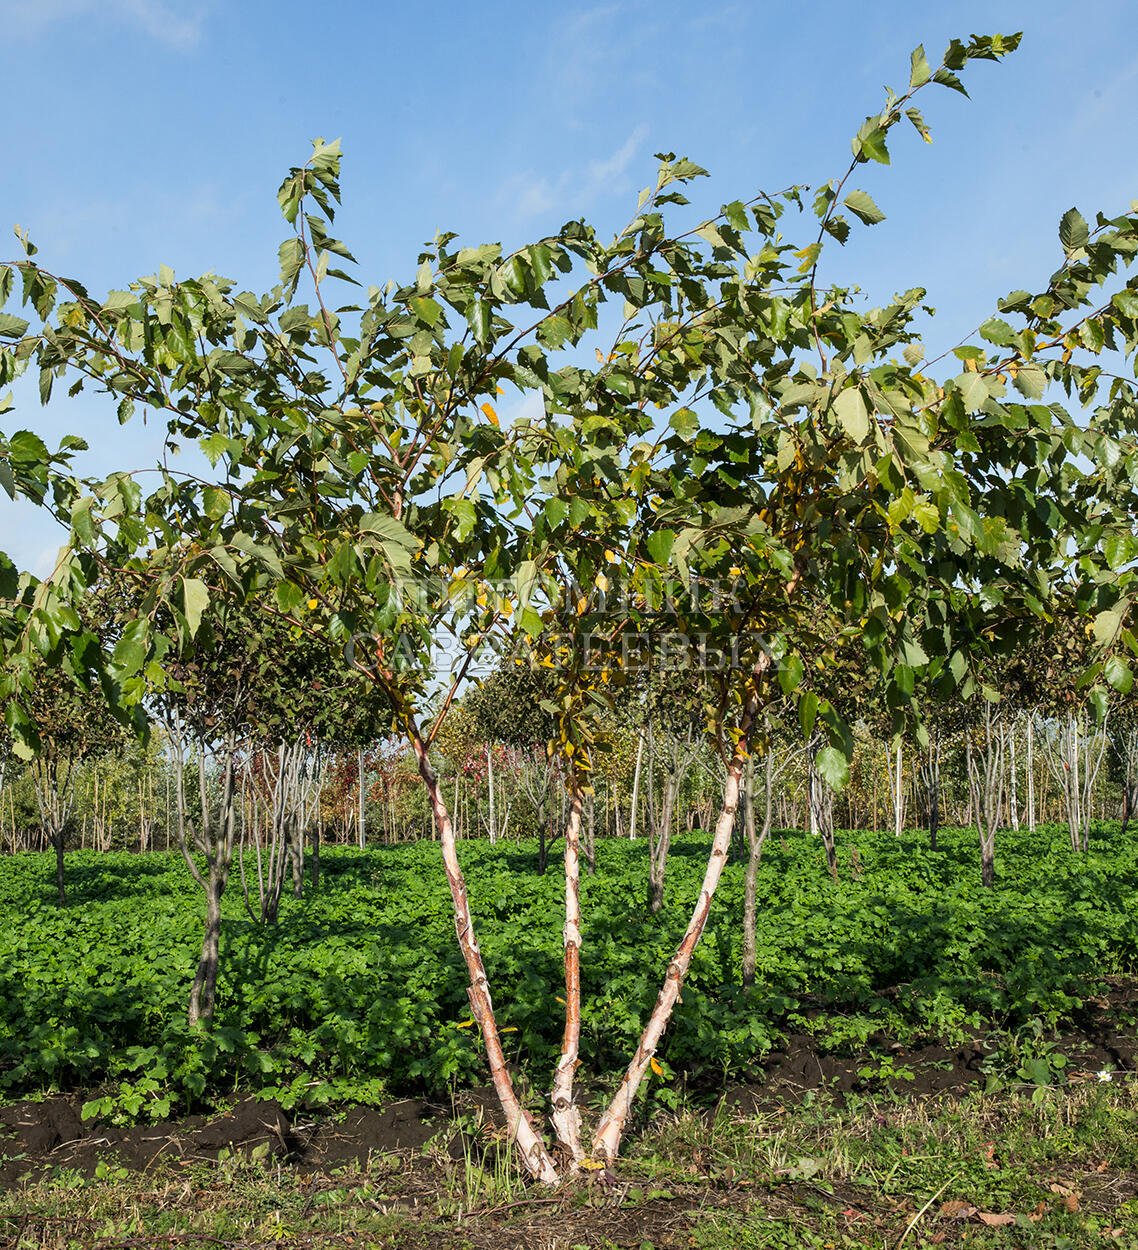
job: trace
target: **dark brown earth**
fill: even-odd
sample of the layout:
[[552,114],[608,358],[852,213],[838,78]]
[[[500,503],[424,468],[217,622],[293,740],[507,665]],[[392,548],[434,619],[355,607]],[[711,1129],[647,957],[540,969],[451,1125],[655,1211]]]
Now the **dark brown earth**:
[[[0,1108],[0,1187],[10,1187],[23,1177],[54,1168],[68,1168],[92,1176],[99,1161],[111,1159],[133,1171],[149,1171],[163,1160],[182,1166],[217,1160],[222,1153],[255,1152],[303,1172],[320,1172],[345,1164],[367,1165],[373,1156],[422,1151],[433,1143],[436,1156],[461,1159],[464,1150],[493,1148],[500,1122],[492,1089],[466,1091],[454,1107],[417,1099],[394,1101],[380,1108],[356,1106],[336,1114],[284,1110],[277,1102],[246,1098],[221,1115],[194,1115],[176,1122],[127,1127],[82,1121],[79,1111],[86,1097],[80,1093],[19,1102]],[[933,1043],[913,1049],[876,1037],[873,1050],[853,1057],[822,1053],[809,1035],[792,1035],[765,1057],[762,1083],[733,1086],[708,1100],[710,1116],[719,1107],[741,1115],[799,1103],[823,1093],[841,1099],[852,1093],[893,1092],[911,1097],[983,1088],[995,1044],[978,1037],[955,1046]],[[1048,1044],[1068,1058],[1067,1077],[1073,1081],[1096,1079],[1101,1071],[1119,1077],[1138,1068],[1138,1031],[1106,1018]],[[455,1112],[462,1116],[463,1132],[454,1132]]]

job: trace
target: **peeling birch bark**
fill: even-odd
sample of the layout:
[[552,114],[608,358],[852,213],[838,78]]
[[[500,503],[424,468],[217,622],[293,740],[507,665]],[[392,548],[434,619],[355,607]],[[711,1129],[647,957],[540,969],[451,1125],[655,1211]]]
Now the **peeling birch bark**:
[[742,741],[735,751],[728,767],[722,808],[717,822],[710,856],[699,896],[686,932],[670,964],[655,1006],[643,1033],[639,1045],[622,1081],[599,1126],[593,1142],[593,1153],[598,1158],[614,1160],[618,1154],[621,1138],[636,1095],[677,1001],[694,952],[706,925],[712,901],[730,848],[739,796],[740,783],[746,759],[746,742],[750,716],[746,716]]
[[579,777],[574,769],[570,774],[570,807],[565,836],[564,862],[565,880],[564,968],[565,978],[565,1022],[561,1053],[551,1090],[552,1120],[558,1141],[568,1152],[575,1165],[585,1156],[580,1141],[580,1115],[573,1099],[573,1081],[579,1058],[581,1011],[580,953],[581,941],[579,890],[579,847],[583,799]]
[[503,1052],[484,965],[474,928],[464,877],[458,861],[453,825],[437,777],[418,729],[412,722],[407,726],[420,774],[426,786],[440,840],[446,874],[455,910],[456,935],[468,971],[469,981],[468,993],[473,1015],[481,1030],[494,1086],[505,1117],[510,1138],[517,1143],[527,1170],[538,1181],[554,1185],[558,1180],[558,1174],[544,1142],[518,1100]]

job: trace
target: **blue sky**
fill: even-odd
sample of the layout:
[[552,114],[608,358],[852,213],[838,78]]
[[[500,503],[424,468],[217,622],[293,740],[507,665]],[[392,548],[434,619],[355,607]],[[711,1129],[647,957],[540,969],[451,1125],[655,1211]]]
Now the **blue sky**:
[[[891,144],[893,165],[867,168],[857,183],[873,195],[889,220],[830,253],[826,277],[860,284],[875,303],[908,286],[925,285],[939,313],[930,342],[946,347],[984,319],[1001,293],[1043,281],[1059,261],[1056,224],[1066,208],[1121,213],[1138,194],[1134,123],[1138,115],[1138,8],[1124,0],[1105,0],[1083,11],[1056,3],[677,3],[672,0],[615,0],[611,3],[344,3],[328,9],[280,0],[0,0],[0,68],[9,140],[0,185],[0,228],[28,228],[44,263],[101,291],[168,264],[184,277],[213,269],[259,290],[276,280],[276,247],[285,234],[274,195],[285,169],[306,159],[313,136],[342,137],[345,154],[341,229],[370,283],[411,276],[419,244],[443,228],[471,242],[523,243],[583,214],[603,230],[626,222],[663,149],[690,156],[713,172],[694,197],[705,216],[725,200],[837,176],[848,165],[850,138],[866,115],[880,109],[884,85],[906,86],[909,51],[923,41],[934,64],[951,36],[1023,29],[1023,46],[1007,63],[968,67],[969,101],[949,91],[926,91],[923,107],[935,144],[927,148],[911,131]],[[0,416],[0,429],[35,428],[51,441],[75,431],[93,444],[85,465],[93,472],[152,463],[159,439],[154,428],[118,427],[110,408],[84,396],[41,412],[20,393],[17,411]],[[0,502],[0,546],[25,567],[48,568],[60,537],[50,522],[4,500]]]

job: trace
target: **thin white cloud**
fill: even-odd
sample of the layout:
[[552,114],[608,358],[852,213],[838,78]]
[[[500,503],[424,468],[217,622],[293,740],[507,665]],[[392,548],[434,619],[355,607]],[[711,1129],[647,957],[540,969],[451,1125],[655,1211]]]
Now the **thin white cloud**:
[[624,176],[648,133],[648,127],[642,123],[636,127],[624,144],[604,160],[591,162],[588,171],[588,184],[595,189],[617,188],[625,182]]
[[175,49],[189,49],[199,42],[208,7],[199,0],[49,0],[0,0],[0,18],[7,34],[34,38],[63,23],[93,21],[104,26],[111,22],[135,27],[148,36]]
[[569,35],[582,35],[590,32],[599,24],[603,24],[608,18],[617,16],[621,11],[623,6],[619,3],[613,3],[593,6],[567,16],[560,26],[561,33]]
[[637,158],[648,134],[648,126],[641,124],[636,126],[625,141],[607,157],[589,162],[584,169],[567,169],[555,178],[529,174],[517,174],[505,181],[499,196],[518,221],[528,221],[546,216],[559,206],[559,221],[577,216],[601,198],[625,193],[631,189],[629,170]]

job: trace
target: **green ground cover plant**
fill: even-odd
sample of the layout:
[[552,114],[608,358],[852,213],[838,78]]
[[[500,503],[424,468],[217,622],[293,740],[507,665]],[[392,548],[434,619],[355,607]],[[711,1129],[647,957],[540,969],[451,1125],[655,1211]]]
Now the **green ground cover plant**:
[[[38,856],[5,859],[0,878],[0,1082],[8,1096],[49,1088],[96,1090],[88,1114],[156,1120],[186,1111],[217,1093],[254,1089],[292,1106],[446,1090],[485,1082],[486,1072],[433,843],[326,852],[319,888],[287,903],[279,926],[248,921],[236,888],[225,896],[227,932],[218,1018],[210,1028],[190,1030],[182,1004],[198,956],[200,899],[178,856],[77,853],[68,905],[58,906]],[[972,1030],[1001,1031],[1019,1047],[1013,1070],[1064,1076],[1048,1056],[1047,1031],[1071,1019],[1107,976],[1129,974],[1138,962],[1138,923],[1129,904],[1138,888],[1138,849],[1103,823],[1086,855],[1071,854],[1063,827],[1002,833],[997,887],[981,889],[974,866],[974,830],[944,830],[936,853],[924,849],[921,834],[841,834],[838,880],[829,878],[819,840],[792,831],[772,835],[760,868],[757,979],[751,991],[740,989],[742,864],[732,861],[661,1052],[649,1097],[666,1101],[679,1085],[722,1089],[724,1082],[761,1079],[761,1059],[787,1034],[813,1034],[819,1047],[854,1055],[881,1040],[957,1039]],[[645,842],[600,840],[596,875],[583,879],[584,945],[592,959],[583,979],[582,1077],[595,1082],[632,1045],[697,888],[707,836],[697,833],[676,839],[665,906],[654,916],[644,909]],[[524,842],[463,847],[487,965],[514,992],[501,1020],[512,1063],[536,1082],[557,1062],[561,883],[536,873],[537,846]]]

